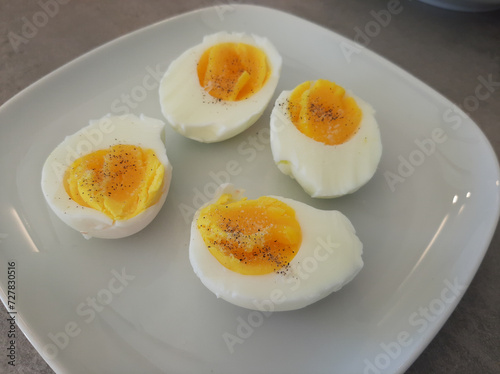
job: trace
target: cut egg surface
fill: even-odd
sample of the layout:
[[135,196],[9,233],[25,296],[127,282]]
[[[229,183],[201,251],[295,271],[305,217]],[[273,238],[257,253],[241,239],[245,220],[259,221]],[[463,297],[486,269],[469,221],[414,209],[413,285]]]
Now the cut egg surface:
[[292,91],[283,91],[276,100],[271,116],[270,126],[271,132],[270,139],[274,162],[283,173],[295,179],[310,196],[317,198],[333,198],[354,192],[369,181],[375,173],[381,158],[382,146],[380,131],[371,106],[360,98],[346,92],[344,88],[332,82],[320,79],[315,81],[307,81],[299,85]]
[[281,71],[282,59],[278,52],[268,39],[254,35],[239,33],[221,32],[204,37],[202,43],[187,50],[170,64],[160,83],[159,93],[162,112],[170,125],[178,132],[188,138],[207,143],[222,141],[239,134],[257,121],[271,100],[277,85]]
[[48,204],[61,220],[88,238],[92,237],[105,238],[122,238],[133,234],[141,230],[151,222],[164,204],[169,188],[172,172],[172,167],[167,157],[164,141],[164,125],[162,121],[147,117],[131,115],[115,116],[108,115],[98,120],[90,121],[89,125],[67,138],[53,150],[47,159],[42,170],[42,190]]
[[363,266],[362,256],[363,246],[348,218],[338,211],[319,210],[297,201],[279,196],[264,196],[251,201],[242,196],[245,192],[228,183],[220,186],[212,200],[198,210],[192,222],[189,256],[194,271],[204,285],[218,297],[238,306],[254,310],[281,311],[293,310],[305,307],[338,290],[353,279]]

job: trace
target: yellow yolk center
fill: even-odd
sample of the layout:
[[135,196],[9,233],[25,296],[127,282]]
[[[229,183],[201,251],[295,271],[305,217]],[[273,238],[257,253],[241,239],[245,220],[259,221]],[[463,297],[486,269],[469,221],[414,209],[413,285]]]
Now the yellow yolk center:
[[223,194],[217,202],[202,209],[197,222],[197,226],[206,245],[213,256],[226,268],[244,275],[261,275],[279,271],[288,265],[297,253],[301,245],[302,235],[300,225],[296,219],[294,210],[286,204],[274,198],[264,197],[254,200],[232,200],[230,194]]
[[218,99],[230,101],[237,101],[245,99],[249,97],[261,89],[267,80],[270,74],[270,69],[267,62],[267,56],[261,49],[244,43],[220,43],[209,48],[204,52],[199,61],[197,67],[197,71],[200,85],[212,96]]
[[289,99],[288,108],[291,120],[298,130],[310,138],[328,145],[337,145],[342,144],[347,141],[358,131],[362,116],[362,112],[355,100],[351,97],[347,97],[344,88],[326,80],[318,80],[314,82],[308,81],[301,84],[294,89],[291,94]]
[[92,208],[102,212],[114,220],[124,220],[132,218],[157,202],[162,194],[165,169],[163,165],[158,159],[153,150],[131,145],[116,145],[107,149],[96,151],[79,158],[73,162],[66,172],[64,180],[64,186],[70,198],[80,205]]

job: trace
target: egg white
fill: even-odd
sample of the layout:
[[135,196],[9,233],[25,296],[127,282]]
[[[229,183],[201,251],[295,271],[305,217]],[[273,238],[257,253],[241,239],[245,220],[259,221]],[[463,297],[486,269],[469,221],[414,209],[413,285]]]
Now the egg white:
[[[363,246],[348,218],[338,211],[327,211],[319,210],[297,201],[283,197],[271,196],[289,205],[294,210],[302,231],[302,245],[287,269],[280,272],[261,275],[243,275],[226,268],[209,252],[197,227],[198,211],[193,219],[189,251],[189,258],[194,271],[204,285],[218,297],[238,306],[250,309],[272,311],[284,311],[302,308],[315,302],[338,290],[353,279],[363,266],[362,254]],[[208,204],[214,204],[223,193],[230,193],[237,199],[241,198],[244,190],[239,190],[229,183],[220,186],[213,199]]]
[[[249,127],[259,119],[274,94],[280,75],[282,59],[278,52],[268,39],[253,35],[238,33],[219,32],[211,35],[205,36],[202,43],[186,51],[170,64],[161,81],[159,89],[160,101],[162,112],[170,125],[179,133],[188,138],[207,143],[222,141],[237,135]],[[263,87],[249,98],[238,101],[226,101],[215,98],[208,94],[200,84],[197,72],[197,64],[205,50],[217,44],[228,42],[244,43],[260,48],[266,53],[271,70],[271,74]]]
[[[120,238],[134,234],[146,227],[157,215],[165,201],[169,189],[172,172],[172,167],[167,156],[163,137],[165,124],[161,121],[141,115],[140,117],[130,114],[119,116],[113,116],[109,114],[98,120],[92,120],[89,125],[72,135],[65,138],[63,142],[58,145],[48,157],[44,164],[42,171],[41,187],[45,198],[48,204],[58,217],[69,226],[78,231],[87,239],[92,237],[103,238]],[[127,220],[114,221],[105,214],[92,208],[81,206],[71,199],[64,188],[63,181],[64,173],[74,160],[85,155],[99,150],[108,148],[118,144],[132,144],[147,149],[152,149],[165,168],[164,185],[159,201],[139,214]]]
[[362,118],[359,129],[355,135],[343,144],[337,145],[327,145],[310,138],[299,131],[291,121],[288,111],[288,101],[292,91],[283,91],[276,101],[271,114],[270,127],[271,132],[270,136],[271,146],[274,162],[283,173],[295,179],[311,197],[320,198],[332,198],[355,192],[372,178],[375,173],[381,158],[382,146],[380,130],[374,115],[375,111],[371,106],[360,98],[352,95],[362,112]]

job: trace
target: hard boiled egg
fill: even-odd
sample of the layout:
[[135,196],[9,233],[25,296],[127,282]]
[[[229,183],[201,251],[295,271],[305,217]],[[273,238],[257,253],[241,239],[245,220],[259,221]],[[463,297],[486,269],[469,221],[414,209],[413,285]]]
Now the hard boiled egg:
[[109,115],[94,121],[76,133],[65,138],[48,157],[43,167],[41,184],[43,193],[49,206],[63,222],[82,233],[84,237],[113,238],[122,238],[133,234],[143,229],[153,220],[164,203],[168,192],[172,173],[172,167],[167,157],[163,136],[165,126],[162,121],[146,117],[128,114],[121,116],[113,116]]
[[282,61],[278,52],[268,39],[254,35],[220,32],[212,35],[205,36],[202,43],[187,50],[170,64],[161,81],[159,89],[160,103],[164,116],[176,131],[189,138],[206,143],[222,141],[237,135],[255,123],[262,114],[272,97],[279,79]]
[[355,277],[362,267],[362,245],[349,219],[337,211],[323,211],[291,199],[275,196],[264,196],[252,201],[243,198],[243,192],[229,183],[220,186],[213,199],[197,211],[192,223],[189,256],[194,271],[205,286],[217,296],[233,304],[250,309],[272,311],[294,310],[311,304],[338,290]]
[[271,115],[270,130],[271,148],[274,160],[280,170],[295,179],[310,196],[320,198],[331,198],[354,192],[370,180],[375,173],[381,157],[382,147],[380,131],[371,106],[360,98],[346,93],[345,89],[332,82],[325,80],[303,82],[292,91],[283,91],[276,101]]

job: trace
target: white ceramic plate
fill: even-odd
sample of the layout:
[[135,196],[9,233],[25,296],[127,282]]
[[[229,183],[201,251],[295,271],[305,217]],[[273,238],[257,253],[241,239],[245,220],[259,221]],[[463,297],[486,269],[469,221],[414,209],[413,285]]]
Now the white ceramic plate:
[[[6,103],[0,110],[0,206],[1,254],[0,281],[2,301],[7,304],[7,261],[15,261],[17,322],[36,348],[57,373],[136,373],[192,372],[241,373],[301,372],[370,373],[404,371],[427,345],[456,306],[479,266],[495,229],[499,212],[499,168],[493,151],[479,128],[450,102],[396,66],[328,30],[285,13],[254,6],[225,5],[190,13],[140,30],[108,44],[55,71]],[[152,224],[135,236],[119,240],[87,240],[58,220],[45,204],[40,187],[40,171],[45,158],[64,137],[109,112],[122,113],[128,110],[161,119],[156,82],[169,63],[187,48],[200,42],[203,35],[220,30],[252,32],[270,38],[285,59],[277,93],[309,79],[327,78],[349,88],[376,108],[385,150],[376,176],[355,194],[334,200],[313,200],[272,164],[268,137],[269,108],[255,126],[231,140],[218,144],[198,144],[167,129],[168,154],[175,168],[168,201]],[[227,181],[247,189],[250,198],[269,193],[290,197],[321,208],[339,209],[351,219],[364,245],[365,266],[355,280],[340,291],[303,310],[279,313],[250,312],[215,298],[194,275],[188,260],[189,220],[192,212],[214,189],[215,183]]]

